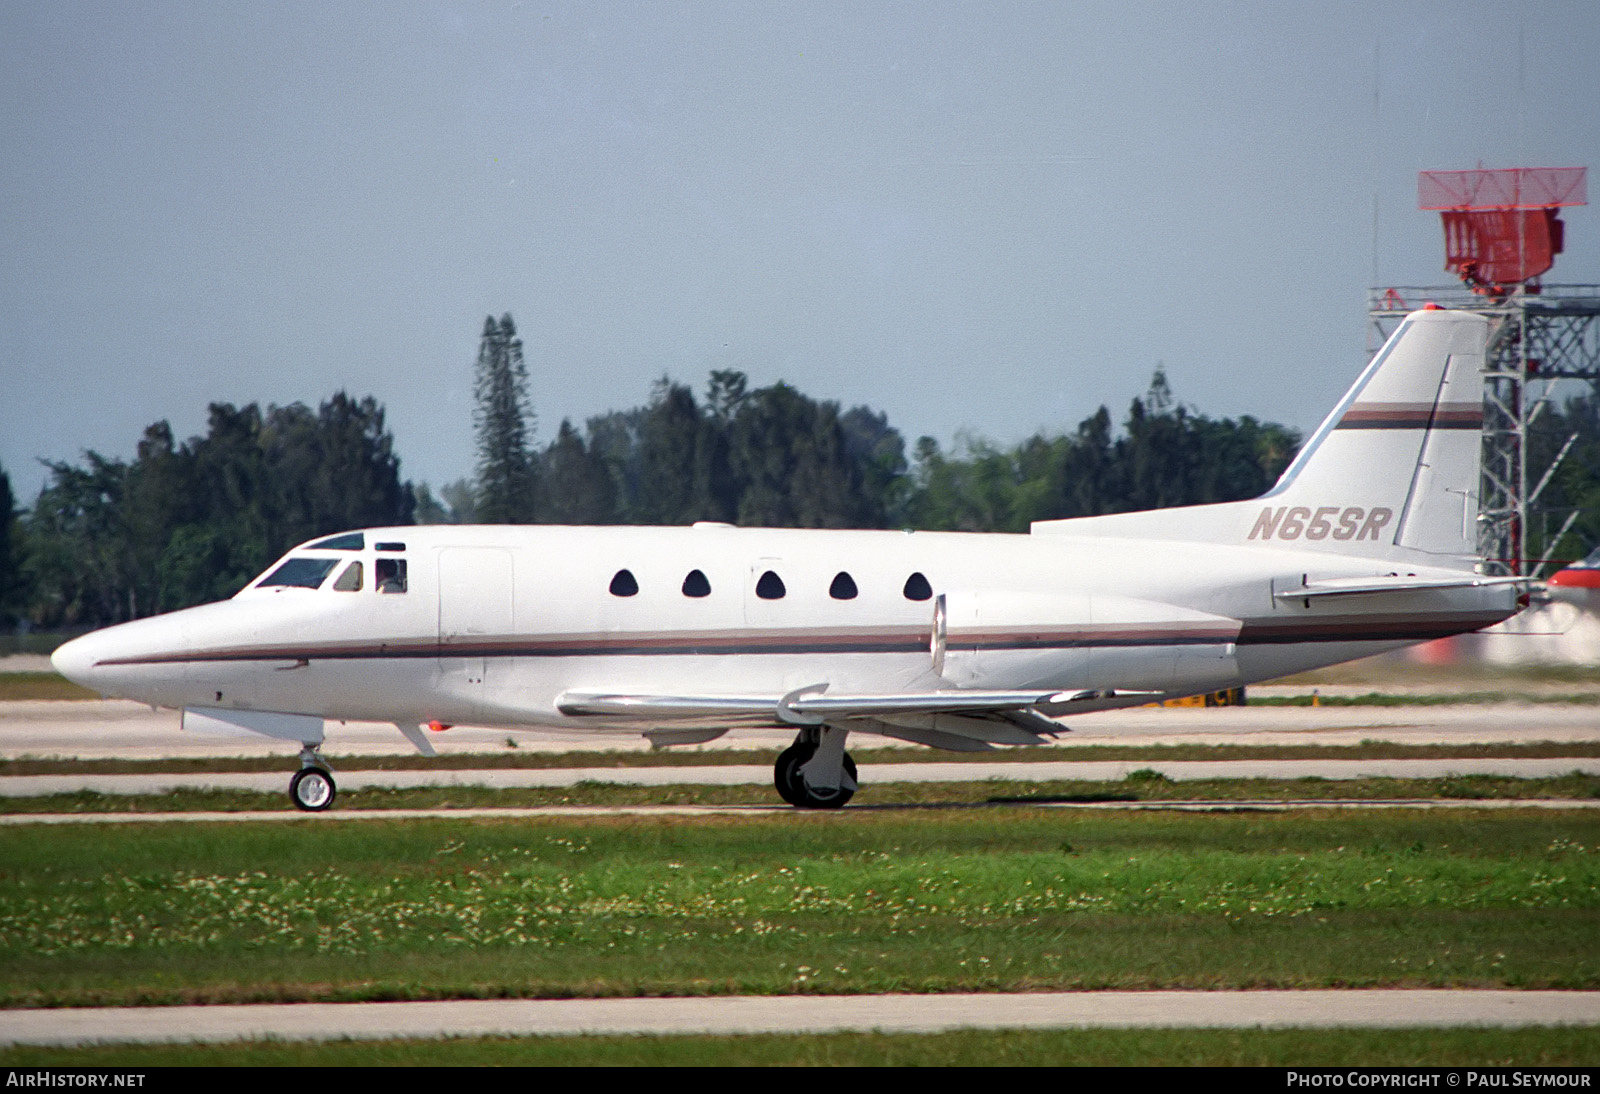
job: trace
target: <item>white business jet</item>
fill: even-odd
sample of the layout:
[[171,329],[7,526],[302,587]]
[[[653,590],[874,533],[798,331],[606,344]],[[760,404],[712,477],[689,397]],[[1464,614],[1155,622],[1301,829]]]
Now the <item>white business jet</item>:
[[858,787],[845,738],[863,732],[959,751],[1037,743],[1063,730],[1059,717],[1234,687],[1487,626],[1517,611],[1518,579],[1486,576],[1475,549],[1486,319],[1432,308],[1409,315],[1269,493],[1250,501],[1034,523],[1028,535],[694,527],[420,526],[353,531],[300,545],[230,600],[111,627],[62,645],[52,659],[63,676],[101,693],[183,710],[185,728],[243,730],[303,744],[290,796],[302,810],[329,807],[336,785],[319,752],[327,720],[386,720],[429,755],[426,730],[464,724],[519,730],[632,729],[663,745],[709,741],[735,726],[794,727],[798,735],[774,765],[778,794],[798,808],[838,808]]

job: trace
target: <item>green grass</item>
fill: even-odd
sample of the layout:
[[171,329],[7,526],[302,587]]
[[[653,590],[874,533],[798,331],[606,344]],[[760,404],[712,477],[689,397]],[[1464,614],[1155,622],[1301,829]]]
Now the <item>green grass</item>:
[[658,819],[417,820],[351,824],[106,826],[0,831],[0,1003],[11,1006],[267,1001],[1193,987],[1474,986],[1596,988],[1600,982],[1600,816],[1503,813],[1106,814],[1010,809]]
[[101,698],[100,694],[71,682],[56,673],[47,671],[0,673],[0,701],[67,700],[95,700]]
[[1593,1066],[1600,1053],[1600,1032],[1592,1028],[1499,1029],[1185,1030],[962,1031],[938,1034],[847,1033],[823,1035],[529,1037],[364,1042],[296,1043],[262,1042],[234,1045],[133,1045],[85,1048],[22,1047],[0,1050],[0,1067],[321,1066],[1092,1066],[1390,1066],[1481,1067]]
[[[1480,775],[1409,779],[1379,778],[1333,780],[1311,777],[1291,780],[1239,779],[1176,781],[1144,769],[1118,781],[1041,781],[986,780],[950,783],[866,783],[851,801],[850,811],[900,807],[950,808],[991,805],[1199,801],[1252,802],[1569,799],[1600,799],[1600,776],[1573,773],[1548,779]],[[341,790],[334,808],[340,811],[375,811],[403,809],[528,808],[548,806],[745,805],[772,806],[780,802],[766,783],[731,786],[628,786],[586,781],[570,787],[502,789],[471,787]],[[0,799],[0,814],[125,813],[219,811],[294,811],[285,791],[182,790],[160,795],[124,795],[82,791],[68,794]]]

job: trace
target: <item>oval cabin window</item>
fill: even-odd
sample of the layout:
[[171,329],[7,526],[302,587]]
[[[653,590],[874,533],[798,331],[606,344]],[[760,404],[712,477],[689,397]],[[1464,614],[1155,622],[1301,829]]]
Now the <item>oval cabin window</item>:
[[829,589],[829,594],[832,598],[842,600],[854,599],[858,594],[857,586],[849,574],[841,571],[834,577]]
[[915,572],[908,577],[903,589],[903,594],[907,599],[915,601],[924,601],[930,599],[933,593],[927,578],[920,572]]
[[756,593],[759,598],[769,600],[775,600],[785,597],[786,589],[781,579],[775,572],[769,570],[763,573],[756,586]]
[[620,597],[631,597],[637,594],[639,589],[636,579],[629,569],[620,569],[610,582],[609,590],[612,595]]
[[682,587],[683,595],[693,598],[702,598],[710,595],[711,589],[709,581],[702,571],[695,569],[690,572],[684,580]]

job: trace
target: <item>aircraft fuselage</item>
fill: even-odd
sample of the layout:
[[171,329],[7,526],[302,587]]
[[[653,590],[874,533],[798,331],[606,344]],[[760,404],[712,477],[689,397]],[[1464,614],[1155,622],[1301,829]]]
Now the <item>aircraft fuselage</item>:
[[[368,531],[361,551],[300,548],[288,557],[332,561],[320,588],[254,585],[227,601],[110,628],[79,640],[63,653],[69,675],[104,692],[164,706],[274,711],[332,718],[528,727],[636,728],[656,718],[564,714],[562,695],[595,692],[782,694],[822,682],[838,692],[904,693],[952,689],[1122,690],[1175,696],[1238,686],[1488,625],[1514,611],[1514,592],[1503,586],[1420,591],[1374,605],[1287,600],[1274,594],[1312,579],[1370,576],[1375,566],[1359,558],[1267,547],[1023,535],[650,527],[430,526]],[[341,569],[356,561],[371,575],[383,558],[405,560],[405,592],[334,588]],[[686,595],[685,582],[698,571],[709,590]],[[621,596],[611,588],[624,571],[637,591]]]

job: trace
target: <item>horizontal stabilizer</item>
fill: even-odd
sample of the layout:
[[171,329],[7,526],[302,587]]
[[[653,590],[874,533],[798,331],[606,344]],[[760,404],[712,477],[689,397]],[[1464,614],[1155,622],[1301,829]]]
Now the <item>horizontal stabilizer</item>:
[[1275,599],[1286,602],[1337,597],[1364,597],[1402,594],[1423,591],[1476,588],[1534,583],[1535,579],[1523,577],[1492,577],[1472,575],[1436,578],[1392,574],[1383,576],[1319,580],[1275,592]]

